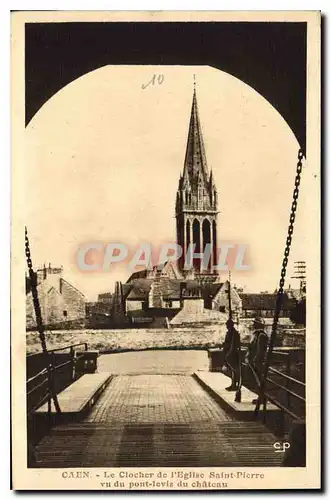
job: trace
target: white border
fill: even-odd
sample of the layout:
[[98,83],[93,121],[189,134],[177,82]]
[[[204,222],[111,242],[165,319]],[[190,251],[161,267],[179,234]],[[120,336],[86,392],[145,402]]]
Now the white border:
[[[0,238],[2,254],[6,256],[2,267],[0,293],[0,299],[2,347],[4,352],[9,352],[9,329],[10,325],[9,312],[10,303],[9,298],[9,281],[10,201],[10,169],[10,138],[9,117],[10,113],[9,48],[10,29],[9,10],[45,10],[45,2],[38,1],[30,2],[18,1],[16,2],[2,2],[0,9],[1,28],[0,33],[0,54],[3,72],[0,80],[1,128],[0,141],[2,166],[0,184],[0,196],[2,209]],[[225,5],[215,1],[208,1],[182,2],[170,0],[163,2],[139,1],[141,2],[125,1],[117,3],[101,0],[94,2],[68,0],[55,2],[47,2],[47,10],[169,10],[218,10],[221,6],[227,10],[264,10],[267,4],[261,1],[247,2],[234,0]],[[1,377],[2,385],[1,398],[2,402],[1,423],[2,434],[1,438],[2,468],[0,476],[0,490],[5,499],[10,493],[9,488],[9,409],[10,405],[9,396],[9,355],[1,360]],[[318,3],[310,1],[282,1],[267,3],[268,10],[314,10],[321,9],[326,16],[330,11],[329,2],[322,1]],[[324,80],[325,84],[325,95],[328,90],[328,68],[325,68]],[[330,312],[329,301],[327,301],[327,315],[324,333],[328,333],[327,327]],[[324,181],[329,188],[330,180],[326,168]],[[331,223],[327,221],[324,233],[329,234]],[[324,149],[331,138],[326,134],[324,140]],[[325,477],[327,477],[329,470],[327,452]],[[325,215],[328,215],[327,204],[328,196],[325,196]],[[325,40],[325,61],[328,48],[329,41]],[[325,286],[329,285],[330,273],[328,273]],[[325,167],[327,163],[327,152],[324,156]],[[324,112],[327,114],[328,106]],[[329,354],[329,341],[327,354]]]

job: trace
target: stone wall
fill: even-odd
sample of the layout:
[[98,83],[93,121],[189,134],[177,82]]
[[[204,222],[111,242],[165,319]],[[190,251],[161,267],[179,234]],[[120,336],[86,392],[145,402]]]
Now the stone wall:
[[[63,323],[67,325],[72,324],[77,324],[85,320],[85,296],[59,275],[54,274],[46,276],[48,277],[40,283],[37,288],[42,318],[44,325],[50,327],[59,326]],[[26,297],[26,327],[28,330],[36,327],[35,315],[33,301],[31,291]]]
[[[229,288],[229,284],[227,281],[212,300],[212,308],[215,310],[224,310],[227,314],[229,310],[229,297],[228,292]],[[241,314],[241,308],[242,302],[237,292],[232,286],[231,291],[231,302],[232,312],[236,314]]]
[[132,311],[142,310],[143,309],[142,305],[142,301],[136,300],[126,300],[126,310],[127,312]]
[[296,347],[305,348],[305,345],[306,333],[305,329],[291,329],[287,330],[282,331],[282,345],[287,347]]
[[224,314],[219,312],[204,308],[204,300],[199,298],[193,299],[184,299],[182,308],[179,312],[170,322],[171,326],[187,325],[192,324],[224,324],[228,317]]
[[63,306],[66,308],[62,311],[67,311],[66,321],[71,321],[75,320],[79,318],[85,318],[85,297],[74,287],[68,282],[61,278],[61,294],[63,298]]

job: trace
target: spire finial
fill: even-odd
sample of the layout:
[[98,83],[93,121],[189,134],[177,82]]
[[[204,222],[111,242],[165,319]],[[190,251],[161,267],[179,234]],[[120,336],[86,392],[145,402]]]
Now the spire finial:
[[194,92],[196,89],[196,76],[197,75],[193,74],[193,78]]

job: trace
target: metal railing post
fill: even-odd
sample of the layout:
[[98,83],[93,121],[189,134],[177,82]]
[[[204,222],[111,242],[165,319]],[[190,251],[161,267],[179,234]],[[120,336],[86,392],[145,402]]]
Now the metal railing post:
[[[71,364],[71,376],[74,382],[76,374],[77,352],[74,347],[83,346],[85,351],[88,351],[88,343],[84,342],[75,344],[53,349],[43,353],[45,355],[46,365],[40,372],[26,380],[27,402],[27,408],[30,413],[30,405],[33,409],[32,412],[36,410],[42,403],[47,405],[47,414],[51,421],[52,407],[52,400],[53,400],[55,409],[57,413],[61,412],[57,397],[57,390],[60,388],[58,383],[56,387],[57,380],[55,380],[56,370]],[[70,349],[71,360],[70,359],[64,363],[55,366],[55,353],[66,349]],[[47,384],[47,390],[36,404],[29,403],[29,397],[33,398],[36,392],[43,384]],[[43,382],[37,384],[36,381],[42,375],[47,375]],[[29,390],[29,384],[33,383],[37,385]],[[40,355],[40,353],[30,354],[31,357]]]
[[48,376],[48,417],[49,423],[51,426],[52,422],[52,366],[50,363],[47,368]]
[[267,407],[267,399],[263,393],[263,421],[264,425],[266,423]]
[[52,396],[54,403],[55,408],[57,413],[61,413],[61,410],[58,402],[55,384],[54,382],[55,362],[55,354],[53,351],[51,354],[51,374],[50,381],[51,385],[50,388]]
[[70,353],[72,364],[71,376],[71,380],[74,381],[75,377],[75,359],[75,351],[73,347],[71,345],[70,349]]
[[48,382],[48,386],[47,390],[48,394],[48,417],[50,420],[51,412],[51,406],[52,396],[50,388],[51,386],[51,375],[50,364],[47,368]]

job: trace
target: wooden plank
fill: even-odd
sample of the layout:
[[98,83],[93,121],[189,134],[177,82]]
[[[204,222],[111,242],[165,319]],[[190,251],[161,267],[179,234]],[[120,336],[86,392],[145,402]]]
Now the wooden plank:
[[161,467],[170,466],[177,467],[190,466],[200,467],[204,466],[227,467],[276,467],[281,465],[283,455],[275,452],[274,443],[276,438],[258,422],[248,422],[228,421],[217,424],[202,422],[188,425],[148,424],[118,424],[113,426],[83,422],[53,428],[51,435],[41,441],[36,447],[36,461],[38,467],[54,468],[61,467],[134,467]]
[[281,466],[282,454],[275,451],[274,444],[277,439],[271,432],[258,421],[240,421],[227,414],[190,376],[140,376],[122,376],[115,378],[95,407],[92,413],[81,421],[75,419],[69,423],[54,426],[46,436],[38,442],[35,451],[36,467],[54,468],[79,467],[251,467],[259,466],[268,467]]
[[[58,400],[62,414],[72,413],[79,413],[83,411],[94,404],[97,398],[106,387],[112,378],[111,374],[107,373],[96,373],[92,374],[85,374],[75,382],[68,387],[58,395]],[[42,414],[48,412],[48,404],[46,403],[37,409],[35,413]],[[55,413],[55,409],[52,407],[52,413]]]
[[[251,418],[254,412],[255,406],[252,402],[252,400],[257,398],[257,395],[242,385],[241,396],[241,403],[235,401],[235,392],[227,391],[226,388],[231,384],[231,379],[222,373],[216,372],[207,372],[199,371],[194,373],[195,379],[218,401],[230,410],[234,412],[238,417],[244,420]],[[279,408],[268,402],[267,408],[267,412],[280,412]]]

